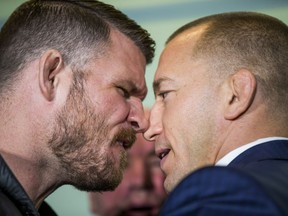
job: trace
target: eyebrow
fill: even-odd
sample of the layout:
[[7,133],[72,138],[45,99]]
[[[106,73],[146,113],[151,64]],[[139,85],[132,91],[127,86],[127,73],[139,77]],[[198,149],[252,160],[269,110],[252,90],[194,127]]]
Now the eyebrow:
[[129,80],[122,80],[119,82],[123,84],[121,85],[125,85],[128,89],[129,87],[129,90],[130,94],[138,96],[142,97],[141,98],[141,100],[144,100],[145,96],[146,98],[147,92],[147,88],[146,88],[143,90],[139,89],[135,84],[133,81]]
[[167,77],[162,77],[164,78],[160,78],[154,81],[153,84],[153,88],[154,94],[159,91],[160,87],[163,82],[171,81],[173,80]]

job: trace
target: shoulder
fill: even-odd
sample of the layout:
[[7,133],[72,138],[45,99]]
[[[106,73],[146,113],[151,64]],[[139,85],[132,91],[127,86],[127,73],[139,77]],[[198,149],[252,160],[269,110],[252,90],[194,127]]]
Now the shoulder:
[[47,204],[49,203],[43,202],[38,211],[39,211],[40,215],[43,216],[57,216],[56,212]]
[[[215,215],[232,215],[236,216],[245,215],[262,215],[281,215],[273,200],[269,197],[258,182],[248,174],[236,168],[211,166],[200,169],[187,176],[169,195],[161,211],[161,215],[195,215],[199,216],[203,215],[207,215],[211,216]],[[252,212],[256,214],[251,214]]]
[[7,215],[20,216],[22,215],[16,206],[5,194],[0,191],[0,215],[3,216]]

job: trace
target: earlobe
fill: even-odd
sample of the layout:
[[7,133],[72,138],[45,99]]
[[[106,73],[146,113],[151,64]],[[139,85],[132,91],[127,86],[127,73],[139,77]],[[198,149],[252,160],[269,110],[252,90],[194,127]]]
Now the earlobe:
[[51,49],[47,51],[42,55],[40,59],[39,72],[39,83],[41,91],[43,95],[47,100],[51,101],[55,97],[56,85],[57,80],[56,79],[57,76],[63,68],[63,66],[64,68],[62,55],[56,50]]
[[232,75],[229,80],[229,91],[227,99],[225,103],[225,113],[224,115],[226,120],[232,120],[236,119],[246,112],[252,103],[256,92],[256,84],[257,84],[255,76],[248,70],[244,69],[241,69]]

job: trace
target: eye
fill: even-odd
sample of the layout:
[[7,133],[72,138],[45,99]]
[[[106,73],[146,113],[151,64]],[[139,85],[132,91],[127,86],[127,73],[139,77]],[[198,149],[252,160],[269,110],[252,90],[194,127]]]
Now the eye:
[[159,92],[158,95],[160,97],[163,99],[165,99],[167,96],[169,92],[165,91],[167,92]]
[[123,97],[127,98],[131,97],[130,96],[129,92],[124,88],[119,86],[117,87],[119,91],[122,95]]

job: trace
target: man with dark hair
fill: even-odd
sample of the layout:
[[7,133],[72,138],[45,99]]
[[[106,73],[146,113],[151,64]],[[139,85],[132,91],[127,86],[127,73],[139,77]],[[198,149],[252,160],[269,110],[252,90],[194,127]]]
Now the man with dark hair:
[[105,191],[115,189],[120,182],[127,163],[127,151],[133,144],[136,138],[136,133],[142,133],[147,129],[148,123],[144,115],[142,102],[147,93],[145,78],[145,66],[153,60],[155,43],[147,32],[124,14],[111,6],[98,1],[48,0],[30,0],[20,6],[10,17],[1,30],[0,37],[0,107],[1,111],[0,140],[0,215],[38,215],[37,209],[48,195],[62,185],[69,184],[86,191]]
[[262,14],[250,12],[235,12],[213,15],[198,19],[180,28],[170,37],[162,54],[159,63],[154,79],[154,90],[156,97],[156,101],[151,111],[149,129],[145,132],[145,136],[148,140],[155,141],[156,151],[161,160],[161,167],[166,175],[164,183],[165,188],[170,194],[162,210],[160,215],[205,215],[209,216],[228,215],[239,216],[288,215],[288,208],[287,204],[288,196],[288,114],[287,110],[288,100],[288,26],[275,18]]

